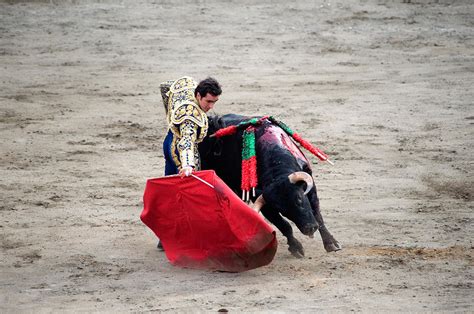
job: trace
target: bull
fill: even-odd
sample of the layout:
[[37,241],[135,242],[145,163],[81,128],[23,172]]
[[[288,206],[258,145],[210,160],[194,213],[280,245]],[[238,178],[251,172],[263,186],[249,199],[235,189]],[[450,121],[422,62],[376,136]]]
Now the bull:
[[[312,172],[309,161],[286,133],[280,128],[266,121],[255,131],[258,175],[258,184],[255,195],[252,199],[256,206],[270,222],[278,228],[287,239],[288,249],[294,257],[300,258],[304,257],[304,249],[302,245],[293,234],[292,226],[284,217],[293,222],[304,235],[312,237],[318,229],[325,249],[328,253],[342,249],[340,245],[327,229],[320,211],[320,206],[316,188],[312,178]],[[236,194],[240,195],[241,181],[241,171],[242,131],[238,131],[235,135],[217,139],[207,136],[199,146],[199,150],[201,157],[202,169],[213,169],[217,174]],[[243,121],[247,121],[251,117],[229,114],[229,115],[209,117],[209,135],[222,128],[232,125],[236,125]]]

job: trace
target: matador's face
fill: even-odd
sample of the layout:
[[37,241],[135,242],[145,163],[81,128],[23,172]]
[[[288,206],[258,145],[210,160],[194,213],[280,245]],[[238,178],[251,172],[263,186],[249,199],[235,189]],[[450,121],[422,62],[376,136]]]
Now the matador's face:
[[199,92],[198,92],[196,96],[196,98],[198,101],[199,105],[203,111],[207,112],[213,108],[215,104],[219,99],[219,96],[215,96],[209,93],[208,93],[203,97],[201,96]]

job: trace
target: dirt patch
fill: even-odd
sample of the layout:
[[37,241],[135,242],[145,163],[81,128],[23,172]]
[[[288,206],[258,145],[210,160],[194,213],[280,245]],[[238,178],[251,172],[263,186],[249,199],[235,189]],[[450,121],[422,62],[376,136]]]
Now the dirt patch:
[[464,180],[443,180],[439,178],[427,177],[423,179],[426,185],[439,194],[448,196],[453,198],[466,200],[467,201],[472,201],[474,194],[474,182],[470,181],[468,182]]

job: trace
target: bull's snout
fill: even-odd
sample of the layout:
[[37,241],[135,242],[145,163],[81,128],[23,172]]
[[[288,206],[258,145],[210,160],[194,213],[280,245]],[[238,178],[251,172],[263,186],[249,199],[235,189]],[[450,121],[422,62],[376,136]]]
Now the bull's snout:
[[318,225],[316,224],[306,224],[301,231],[302,231],[303,234],[308,236],[312,238],[314,235],[314,234],[318,229]]

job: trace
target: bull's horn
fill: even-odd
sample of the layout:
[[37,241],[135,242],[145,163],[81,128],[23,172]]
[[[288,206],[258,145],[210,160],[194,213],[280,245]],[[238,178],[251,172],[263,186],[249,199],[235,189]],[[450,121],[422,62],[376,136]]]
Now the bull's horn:
[[264,201],[263,195],[260,195],[256,200],[254,203],[253,208],[255,211],[260,212],[262,208],[265,204],[265,199]]
[[304,193],[305,195],[310,191],[314,184],[312,176],[307,173],[302,171],[298,171],[291,174],[288,177],[291,183],[294,184],[300,181],[305,181],[307,185],[307,187]]

